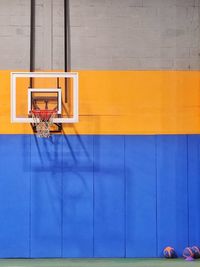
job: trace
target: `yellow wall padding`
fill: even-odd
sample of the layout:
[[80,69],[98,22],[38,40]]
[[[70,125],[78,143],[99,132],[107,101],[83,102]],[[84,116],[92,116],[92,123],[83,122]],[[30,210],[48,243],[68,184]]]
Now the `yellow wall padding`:
[[[85,71],[78,71],[79,75],[79,107],[80,119],[79,123],[71,125],[64,125],[64,132],[67,134],[171,134],[200,133],[200,71],[89,71]],[[10,71],[0,71],[0,134],[29,134],[33,132],[29,124],[10,124]],[[22,101],[26,103],[27,94],[20,95]]]

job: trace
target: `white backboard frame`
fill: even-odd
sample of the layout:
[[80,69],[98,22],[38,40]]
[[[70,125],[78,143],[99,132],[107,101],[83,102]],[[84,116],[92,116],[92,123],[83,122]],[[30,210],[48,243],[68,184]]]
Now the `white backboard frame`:
[[[72,78],[73,88],[73,116],[69,118],[65,117],[55,118],[53,118],[53,123],[77,123],[78,121],[78,73],[72,72],[11,72],[11,123],[34,123],[34,119],[33,118],[29,118],[27,113],[27,117],[17,117],[17,113],[16,108],[17,108],[16,99],[16,82],[17,78]],[[47,92],[50,89],[46,88]],[[27,90],[28,92],[28,87]],[[28,97],[27,100],[28,102]]]

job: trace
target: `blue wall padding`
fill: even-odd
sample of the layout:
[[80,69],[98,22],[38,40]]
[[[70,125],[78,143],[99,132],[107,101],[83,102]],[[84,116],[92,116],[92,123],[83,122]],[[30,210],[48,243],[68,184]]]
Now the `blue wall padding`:
[[199,207],[200,197],[200,135],[186,135],[139,136],[107,135],[103,136],[89,135],[55,135],[48,139],[38,138],[32,135],[0,135],[0,151],[1,155],[0,166],[0,258],[19,257],[155,257],[161,256],[163,248],[167,246],[173,246],[181,254],[184,247],[195,244],[200,246],[200,211]]
[[124,136],[95,136],[94,139],[94,257],[124,257],[125,249],[125,205],[124,198],[125,200],[124,189],[125,184],[124,175]]
[[200,245],[200,207],[199,209],[200,201],[200,136],[198,135],[190,135],[192,136],[188,136],[188,191],[189,213],[189,245],[191,246],[196,245]]
[[155,136],[148,136],[145,138],[141,136],[126,136],[125,146],[126,180],[126,257],[156,257],[156,218],[156,158]]
[[30,211],[30,141],[30,136],[16,135],[9,136],[5,135],[0,135],[0,153],[1,157],[0,164],[0,257],[29,257],[30,245],[30,219],[29,215]]
[[93,257],[93,138],[89,136],[65,136],[63,139],[63,207],[63,257]]
[[50,139],[38,138],[33,135],[31,138],[31,178],[31,257],[61,257],[61,243],[62,239],[61,234],[61,195],[62,189],[61,185],[62,179],[62,139],[60,135],[54,136]]
[[179,255],[181,255],[184,248],[188,243],[188,200],[187,189],[188,191],[187,182],[187,138],[185,135],[179,136],[172,135],[170,136],[158,136],[157,139],[157,227],[158,249],[158,254],[167,245],[174,247]]

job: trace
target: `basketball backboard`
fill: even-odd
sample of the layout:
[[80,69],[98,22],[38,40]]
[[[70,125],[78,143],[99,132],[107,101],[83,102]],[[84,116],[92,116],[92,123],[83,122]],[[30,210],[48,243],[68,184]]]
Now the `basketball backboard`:
[[[53,123],[74,123],[78,122],[78,73],[68,72],[11,72],[11,123],[34,123],[33,119],[30,115],[31,110],[35,104],[35,106],[44,106],[44,108],[52,109],[56,107],[57,111],[57,115],[53,119]],[[67,102],[64,101],[65,97],[66,90],[65,90],[67,83]]]

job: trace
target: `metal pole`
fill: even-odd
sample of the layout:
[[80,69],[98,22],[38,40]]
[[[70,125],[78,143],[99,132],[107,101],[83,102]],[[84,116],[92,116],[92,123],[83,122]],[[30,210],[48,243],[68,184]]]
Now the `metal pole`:
[[[30,7],[30,72],[33,72],[35,68],[35,0],[31,0]],[[30,88],[32,88],[33,84],[33,78],[30,78]]]
[[[65,72],[69,71],[68,62],[68,30],[69,24],[68,26],[69,14],[69,0],[64,0],[64,60],[64,70]],[[65,78],[65,103],[69,102],[68,101],[68,87],[67,78]]]

